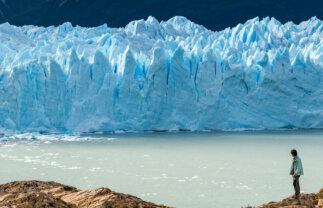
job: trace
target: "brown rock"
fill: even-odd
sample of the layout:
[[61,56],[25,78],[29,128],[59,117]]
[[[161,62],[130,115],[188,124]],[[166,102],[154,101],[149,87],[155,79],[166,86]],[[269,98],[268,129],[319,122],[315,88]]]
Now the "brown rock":
[[0,201],[0,207],[10,207],[10,208],[14,206],[16,208],[36,208],[40,207],[45,208],[76,208],[76,206],[65,202],[58,198],[56,198],[48,194],[38,193],[22,193],[16,195],[12,197],[6,197],[6,199]]
[[282,200],[283,201],[276,202],[272,202],[256,207],[259,208],[323,208],[323,200],[322,196],[323,192],[323,189],[322,189],[316,193],[308,194],[301,194],[299,199],[300,205],[296,205],[297,200],[295,200],[292,196]]
[[323,188],[321,189],[317,192],[317,194],[322,193],[323,195]]
[[317,205],[323,207],[323,199],[319,199]]
[[19,182],[14,182],[0,185],[0,208],[7,208],[11,207],[20,208],[75,208],[116,208],[167,208],[166,206],[158,205],[148,202],[146,202],[134,196],[126,194],[118,193],[106,188],[100,188],[92,190],[83,191],[79,190],[74,187],[61,184],[54,182],[30,181],[23,181]]

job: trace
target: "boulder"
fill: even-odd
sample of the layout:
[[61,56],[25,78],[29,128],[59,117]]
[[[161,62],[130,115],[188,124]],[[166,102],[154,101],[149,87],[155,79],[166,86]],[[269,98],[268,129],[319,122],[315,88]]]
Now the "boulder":
[[320,189],[318,192],[309,194],[301,194],[298,202],[293,196],[291,196],[289,197],[277,202],[271,202],[261,205],[255,208],[323,208],[323,189]]
[[32,181],[18,181],[0,185],[0,208],[9,208],[13,207],[18,208],[168,208],[163,205],[158,205],[150,202],[146,202],[137,197],[128,194],[118,193],[106,188],[100,188],[92,190],[87,190],[83,191],[71,186],[68,186],[54,182]]

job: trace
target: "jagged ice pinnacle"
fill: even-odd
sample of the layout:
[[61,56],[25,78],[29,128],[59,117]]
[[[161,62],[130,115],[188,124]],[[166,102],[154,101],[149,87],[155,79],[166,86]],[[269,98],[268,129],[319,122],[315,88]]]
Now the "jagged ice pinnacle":
[[133,130],[193,130],[287,128],[323,128],[323,22],[315,17],[296,25],[291,22],[283,24],[273,18],[254,19],[219,32],[211,31],[182,17],[175,17],[165,22],[159,22],[150,16],[146,21],[142,20],[130,22],[125,28],[110,28],[105,25],[93,28],[73,27],[69,22],[57,27],[13,26],[7,23],[0,25],[0,130],[5,131],[71,131],[76,132]]

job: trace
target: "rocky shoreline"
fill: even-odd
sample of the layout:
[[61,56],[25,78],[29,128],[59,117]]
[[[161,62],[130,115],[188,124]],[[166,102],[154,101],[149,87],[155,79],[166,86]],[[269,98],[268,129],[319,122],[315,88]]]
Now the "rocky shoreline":
[[[54,182],[34,181],[16,181],[0,185],[0,208],[171,208],[163,205],[158,205],[153,203],[144,201],[141,199],[132,195],[115,192],[109,189],[104,187],[91,190],[80,190],[74,187]],[[319,192],[308,194],[301,194],[300,199],[300,205],[296,205],[292,196],[289,197],[278,202],[271,202],[255,207],[258,208],[323,208],[323,188],[318,191]],[[252,208],[250,205],[246,208]]]
[[74,187],[61,184],[54,182],[32,181],[16,181],[0,185],[0,208],[74,208],[168,208],[167,206],[154,204],[150,202],[146,202],[139,198],[128,194],[118,193],[106,188],[99,188],[91,190],[80,190]]
[[255,208],[323,208],[323,188],[318,191],[319,192],[308,194],[301,194],[300,199],[300,205],[296,205],[296,203],[297,201],[291,196],[278,202],[270,202],[257,207]]

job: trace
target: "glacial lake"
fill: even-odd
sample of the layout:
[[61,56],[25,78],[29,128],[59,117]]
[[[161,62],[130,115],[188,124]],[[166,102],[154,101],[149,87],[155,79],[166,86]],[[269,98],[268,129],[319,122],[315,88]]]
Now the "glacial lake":
[[151,202],[182,208],[238,208],[249,205],[259,205],[266,202],[279,200],[293,194],[292,179],[289,173],[291,162],[290,149],[296,148],[302,160],[305,174],[300,180],[302,191],[306,193],[314,192],[323,187],[323,130],[287,130],[285,131],[256,131],[234,132],[207,132],[191,133],[187,132],[173,133],[137,133],[71,136],[63,135],[21,135],[9,140],[4,139],[0,143],[0,183],[5,183],[16,180],[38,180],[55,181],[74,186],[81,189],[91,189],[104,186],[118,192],[129,193]]

